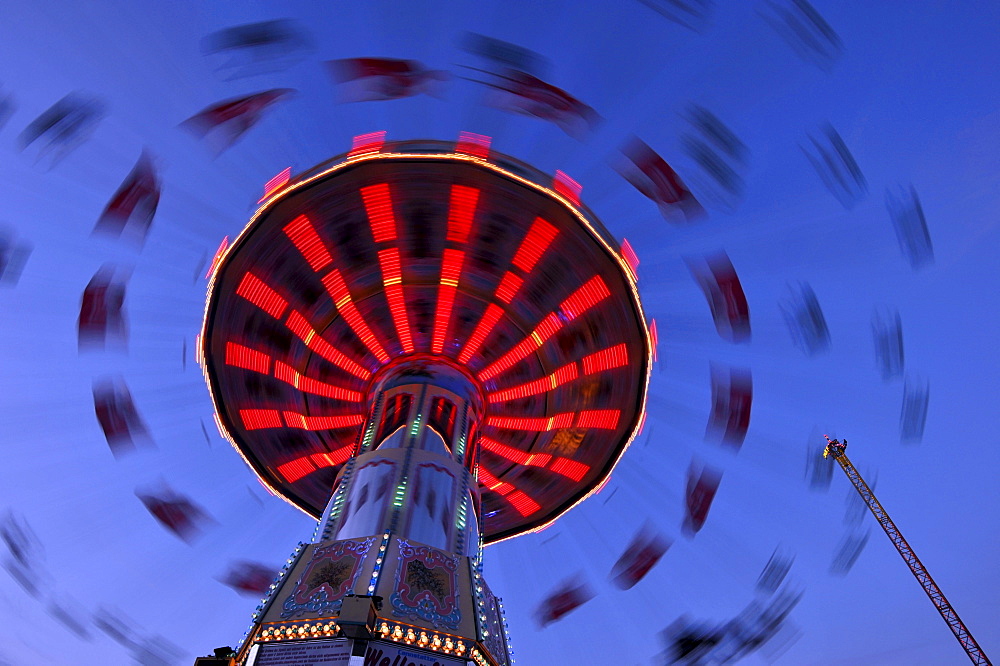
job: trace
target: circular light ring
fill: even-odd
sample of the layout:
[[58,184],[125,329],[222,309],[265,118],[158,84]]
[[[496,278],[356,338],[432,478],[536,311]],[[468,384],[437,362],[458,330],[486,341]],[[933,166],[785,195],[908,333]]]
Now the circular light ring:
[[[402,143],[385,152],[339,162],[283,189],[264,204],[220,261],[211,280],[202,339],[204,368],[222,429],[266,485],[312,516],[321,514],[341,465],[353,454],[368,410],[368,391],[374,373],[389,360],[410,353],[438,353],[464,365],[483,386],[487,402],[482,428],[480,480],[485,541],[492,542],[543,527],[602,485],[641,424],[652,348],[632,274],[598,222],[551,189],[483,160],[453,153],[411,154]],[[520,169],[540,181],[540,173]]]

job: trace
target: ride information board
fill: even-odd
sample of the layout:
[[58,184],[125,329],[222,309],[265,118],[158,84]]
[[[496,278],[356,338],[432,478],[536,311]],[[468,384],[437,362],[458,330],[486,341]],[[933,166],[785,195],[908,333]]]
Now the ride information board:
[[392,643],[370,640],[364,660],[364,666],[464,666],[468,662],[464,659],[451,657],[437,653],[418,650]]
[[263,645],[254,666],[347,666],[350,660],[351,652],[351,641],[344,639],[331,641],[301,641]]

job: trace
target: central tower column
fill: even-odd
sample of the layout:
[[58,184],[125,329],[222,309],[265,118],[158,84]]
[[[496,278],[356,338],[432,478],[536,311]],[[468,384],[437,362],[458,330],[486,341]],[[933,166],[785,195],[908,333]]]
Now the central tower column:
[[508,666],[510,659],[502,607],[481,575],[480,495],[476,478],[479,424],[484,420],[484,398],[479,382],[462,368],[441,357],[415,353],[392,360],[373,377],[368,394],[368,415],[354,456],[343,466],[310,544],[301,544],[260,608],[237,661],[248,666],[271,659],[290,659],[296,650],[351,650],[351,664],[390,663],[410,650],[429,650],[440,665]]
[[479,546],[480,498],[473,474],[478,460],[477,432],[483,413],[483,397],[477,381],[463,369],[437,357],[418,355],[403,357],[381,369],[373,380],[368,421],[363,430],[360,453],[343,468],[314,540],[345,539],[386,532],[459,555],[475,555]]

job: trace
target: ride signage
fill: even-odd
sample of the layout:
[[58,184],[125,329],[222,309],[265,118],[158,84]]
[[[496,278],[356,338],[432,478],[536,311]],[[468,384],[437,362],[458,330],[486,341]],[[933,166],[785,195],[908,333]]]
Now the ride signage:
[[351,641],[344,639],[332,641],[298,641],[263,645],[254,666],[346,666],[350,663],[351,649]]
[[364,666],[465,666],[466,660],[412,649],[392,643],[383,643],[372,641],[368,645],[366,654],[363,662]]

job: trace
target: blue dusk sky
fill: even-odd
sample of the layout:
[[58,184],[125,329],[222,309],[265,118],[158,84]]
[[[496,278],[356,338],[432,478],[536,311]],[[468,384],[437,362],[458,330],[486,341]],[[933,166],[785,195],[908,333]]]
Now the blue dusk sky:
[[[130,653],[91,623],[100,607],[127,616],[132,633],[179,665],[241,638],[258,600],[240,596],[217,580],[236,559],[280,565],[315,523],[266,491],[212,424],[212,403],[192,354],[205,300],[204,259],[245,225],[267,180],[286,167],[298,172],[348,149],[354,135],[385,129],[390,139],[454,139],[462,129],[493,137],[493,147],[551,173],[561,169],[583,185],[582,198],[614,235],[636,247],[644,308],[659,324],[659,357],[649,388],[648,421],[605,487],[546,530],[486,548],[485,577],[504,600],[518,664],[654,664],[663,648],[657,633],[680,616],[721,625],[754,600],[756,578],[776,547],[796,556],[786,583],[803,597],[788,619],[790,644],[749,655],[743,663],[801,666],[963,664],[968,659],[872,516],[864,516],[871,538],[848,573],[833,575],[830,564],[849,529],[843,516],[851,486],[837,469],[827,491],[811,490],[804,475],[807,449],[823,431],[849,438],[852,461],[877,484],[879,498],[987,653],[1000,654],[1000,493],[998,308],[1000,231],[1000,5],[992,2],[814,1],[840,42],[824,57],[805,51],[767,21],[792,2],[717,0],[696,31],[638,1],[196,2],[7,0],[0,14],[0,97],[13,105],[0,118],[0,223],[10,237],[33,248],[16,284],[0,284],[0,507],[30,526],[41,545],[35,564],[36,598],[0,569],[0,665],[132,664]],[[603,121],[579,141],[550,122],[483,106],[483,88],[462,78],[472,60],[460,46],[469,31],[518,44],[542,56],[545,79],[596,109]],[[200,50],[203,37],[228,26],[290,18],[309,34],[311,48],[296,61],[228,80]],[[442,94],[344,104],[322,61],[363,56],[411,59],[454,74]],[[610,166],[621,143],[633,133],[666,158],[704,201],[709,214],[691,225],[672,224]],[[108,261],[128,269],[128,351],[78,352],[76,325],[83,288]],[[163,181],[162,198],[142,250],[90,231],[144,147],[152,155]],[[723,250],[730,256],[748,298],[753,340],[736,345],[721,338],[685,259]],[[220,156],[177,125],[211,103],[272,88],[296,89]],[[21,148],[19,135],[42,112],[74,90],[100,101],[104,114],[91,133],[57,162]],[[685,147],[693,103],[712,111],[745,145],[740,196],[724,197]],[[749,432],[738,454],[706,440],[712,363],[750,369],[755,393]],[[115,459],[95,418],[91,381],[106,374],[124,377],[155,445]],[[163,485],[194,499],[213,519],[190,545],[158,525],[136,497],[135,490]],[[934,262],[914,270],[899,247],[885,193],[917,191],[933,244]],[[607,575],[633,534],[648,523],[675,542],[647,577],[628,592],[613,587]],[[812,286],[829,328],[829,349],[811,356],[795,345],[781,306],[803,282]],[[846,194],[830,191],[806,154],[828,125],[837,130],[866,183]],[[685,476],[693,458],[724,471],[719,491],[703,529],[690,540],[681,533]],[[531,613],[550,590],[574,575],[589,581],[595,598],[543,630]],[[882,378],[871,331],[875,312],[899,312],[906,366],[898,377]],[[926,426],[920,442],[900,442],[900,417],[905,382],[930,387]],[[51,613],[55,603],[82,624],[76,634]]]

